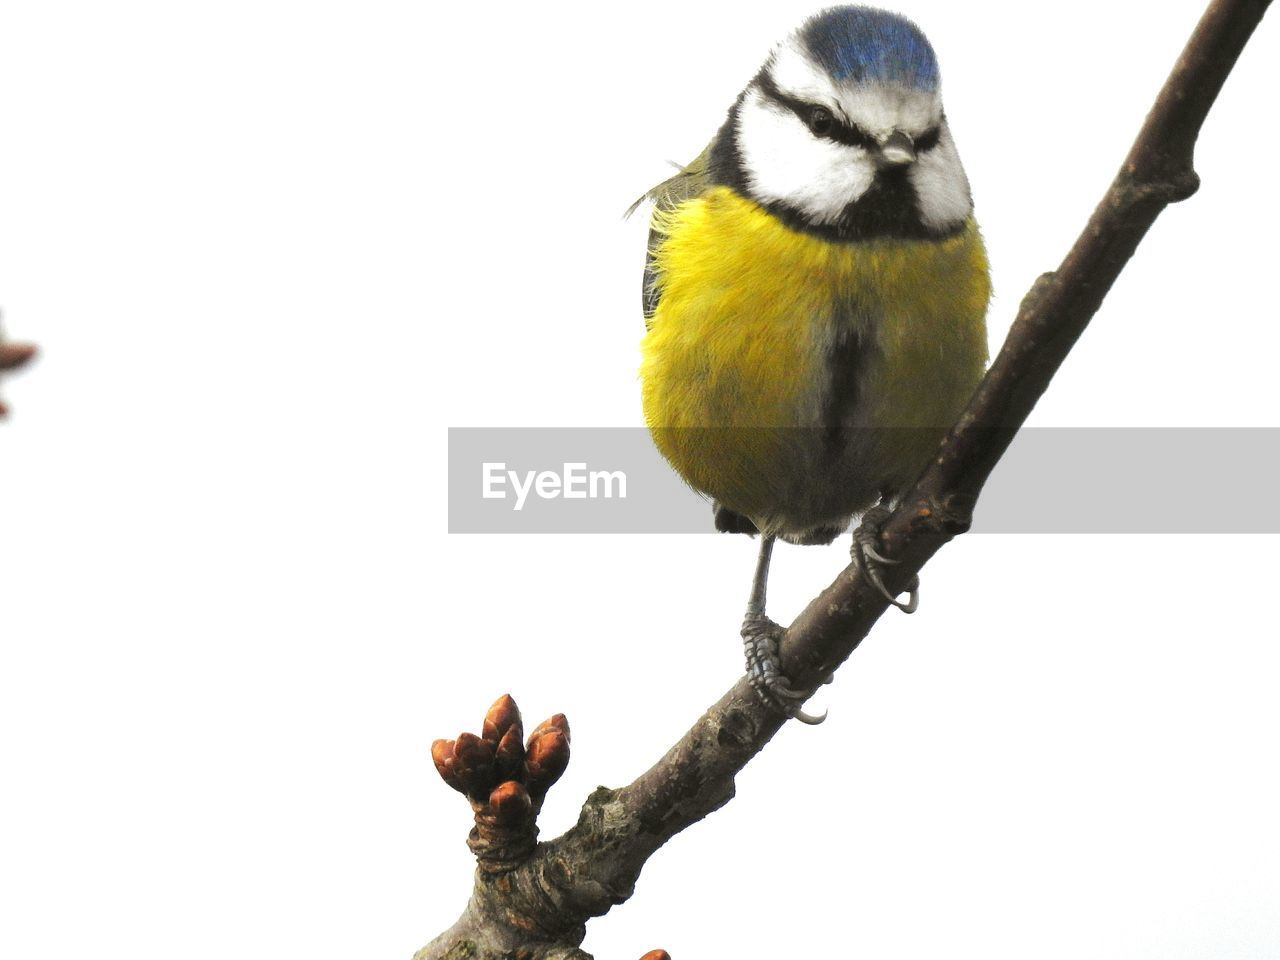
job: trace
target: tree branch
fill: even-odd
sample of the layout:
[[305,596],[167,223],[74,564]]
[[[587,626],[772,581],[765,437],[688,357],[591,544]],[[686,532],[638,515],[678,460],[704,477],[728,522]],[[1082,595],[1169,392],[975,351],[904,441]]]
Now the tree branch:
[[[1213,0],[1161,92],[1120,171],[1057,272],[1042,275],[1024,299],[1005,344],[961,418],[939,448],[938,454],[883,527],[882,552],[898,562],[885,578],[890,590],[900,590],[947,541],[969,529],[974,505],[988,477],[1154,221],[1168,204],[1190,197],[1198,187],[1192,153],[1202,125],[1223,84],[1269,4],[1269,0]],[[542,844],[497,882],[482,869],[477,872],[475,895],[459,923],[419,952],[417,960],[459,957],[579,958],[585,922],[627,899],[646,860],[667,840],[732,798],[735,775],[776,733],[786,719],[762,702],[743,677],[651,769],[622,790],[599,789],[586,800],[578,824],[557,840]],[[781,651],[785,673],[798,684],[812,688],[848,658],[888,606],[851,564],[801,614],[789,627]]]

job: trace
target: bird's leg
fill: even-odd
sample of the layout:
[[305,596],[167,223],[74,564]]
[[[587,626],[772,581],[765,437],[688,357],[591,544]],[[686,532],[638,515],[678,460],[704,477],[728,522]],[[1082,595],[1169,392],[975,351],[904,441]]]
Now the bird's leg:
[[901,562],[884,557],[878,550],[881,528],[891,514],[883,501],[865,513],[859,526],[853,533],[853,542],[850,552],[852,561],[864,578],[868,580],[888,602],[908,614],[914,613],[918,607],[919,595],[919,578],[915,576],[908,586],[909,598],[906,603],[901,602],[888,590],[883,581],[881,568],[886,565],[894,565]]
[[748,604],[741,631],[746,659],[747,675],[754,689],[766,701],[788,715],[808,724],[822,723],[826,715],[816,716],[805,713],[800,707],[810,694],[792,689],[787,684],[780,667],[780,644],[786,630],[765,615],[767,582],[774,537],[762,535],[757,563]]

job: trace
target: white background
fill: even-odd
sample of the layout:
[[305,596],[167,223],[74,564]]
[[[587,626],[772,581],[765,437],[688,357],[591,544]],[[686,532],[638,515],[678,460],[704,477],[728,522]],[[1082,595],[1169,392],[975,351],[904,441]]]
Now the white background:
[[[405,958],[456,918],[469,892],[468,810],[431,769],[429,741],[477,727],[487,704],[509,689],[534,721],[563,710],[574,726],[574,762],[542,817],[546,837],[568,828],[589,789],[635,777],[741,672],[737,630],[755,547],[736,537],[449,537],[445,531],[445,428],[452,425],[637,425],[643,220],[618,217],[635,195],[702,147],[774,41],[814,8],[804,1],[496,6],[225,1],[216,4],[9,2],[0,7],[0,290],[9,335],[41,343],[42,362],[4,388],[17,413],[0,431],[0,955],[18,958]],[[585,946],[601,960],[629,960],[658,945],[682,960],[728,957],[1255,958],[1280,956],[1280,712],[1272,537],[972,537],[949,546],[925,572],[921,613],[887,617],[815,705],[832,711],[824,728],[789,727],[740,777],[738,799],[654,857],[632,902],[592,925]],[[1035,414],[1038,425],[1279,425],[1274,99],[1280,23],[1268,22],[1247,51],[1203,134],[1200,195],[1163,216]],[[1068,5],[902,0],[940,51],[948,107],[994,262],[993,346],[1035,274],[1055,266],[1113,173],[1200,9],[1197,1],[1080,0]],[[770,609],[785,621],[844,564],[844,544],[778,553]],[[1213,510],[1221,498],[1275,496],[1230,475],[1187,510]]]

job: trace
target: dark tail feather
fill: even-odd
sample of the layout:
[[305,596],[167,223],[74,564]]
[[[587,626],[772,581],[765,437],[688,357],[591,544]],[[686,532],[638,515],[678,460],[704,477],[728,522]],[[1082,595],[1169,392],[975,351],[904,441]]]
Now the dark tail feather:
[[713,503],[715,528],[720,532],[754,535],[758,533],[756,525],[748,518],[717,503]]

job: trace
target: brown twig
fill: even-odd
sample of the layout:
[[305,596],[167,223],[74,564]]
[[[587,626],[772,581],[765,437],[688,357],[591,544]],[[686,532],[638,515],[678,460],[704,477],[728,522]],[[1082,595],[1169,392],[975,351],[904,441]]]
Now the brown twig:
[[[969,528],[975,503],[990,473],[1154,221],[1167,205],[1192,196],[1198,185],[1192,153],[1202,125],[1225,80],[1269,4],[1269,0],[1213,0],[1156,101],[1121,170],[1058,271],[1042,276],[1024,299],[1006,342],[964,414],[940,447],[939,453],[882,529],[882,552],[899,562],[887,579],[890,589],[901,589],[946,542]],[[559,839],[539,845],[528,859],[504,875],[500,889],[480,870],[471,904],[455,926],[418,953],[417,960],[457,957],[584,958],[578,949],[588,919],[627,899],[647,858],[676,833],[706,816],[733,797],[735,775],[779,730],[785,719],[760,701],[744,678],[711,707],[654,767],[622,790],[599,789],[586,800],[578,824]],[[850,565],[789,627],[781,651],[786,674],[811,688],[848,658],[888,606],[882,596]]]
[[[17,370],[32,360],[37,352],[34,346],[23,344],[6,343],[0,336],[0,374]],[[7,416],[9,411],[3,400],[0,400],[0,418]]]

